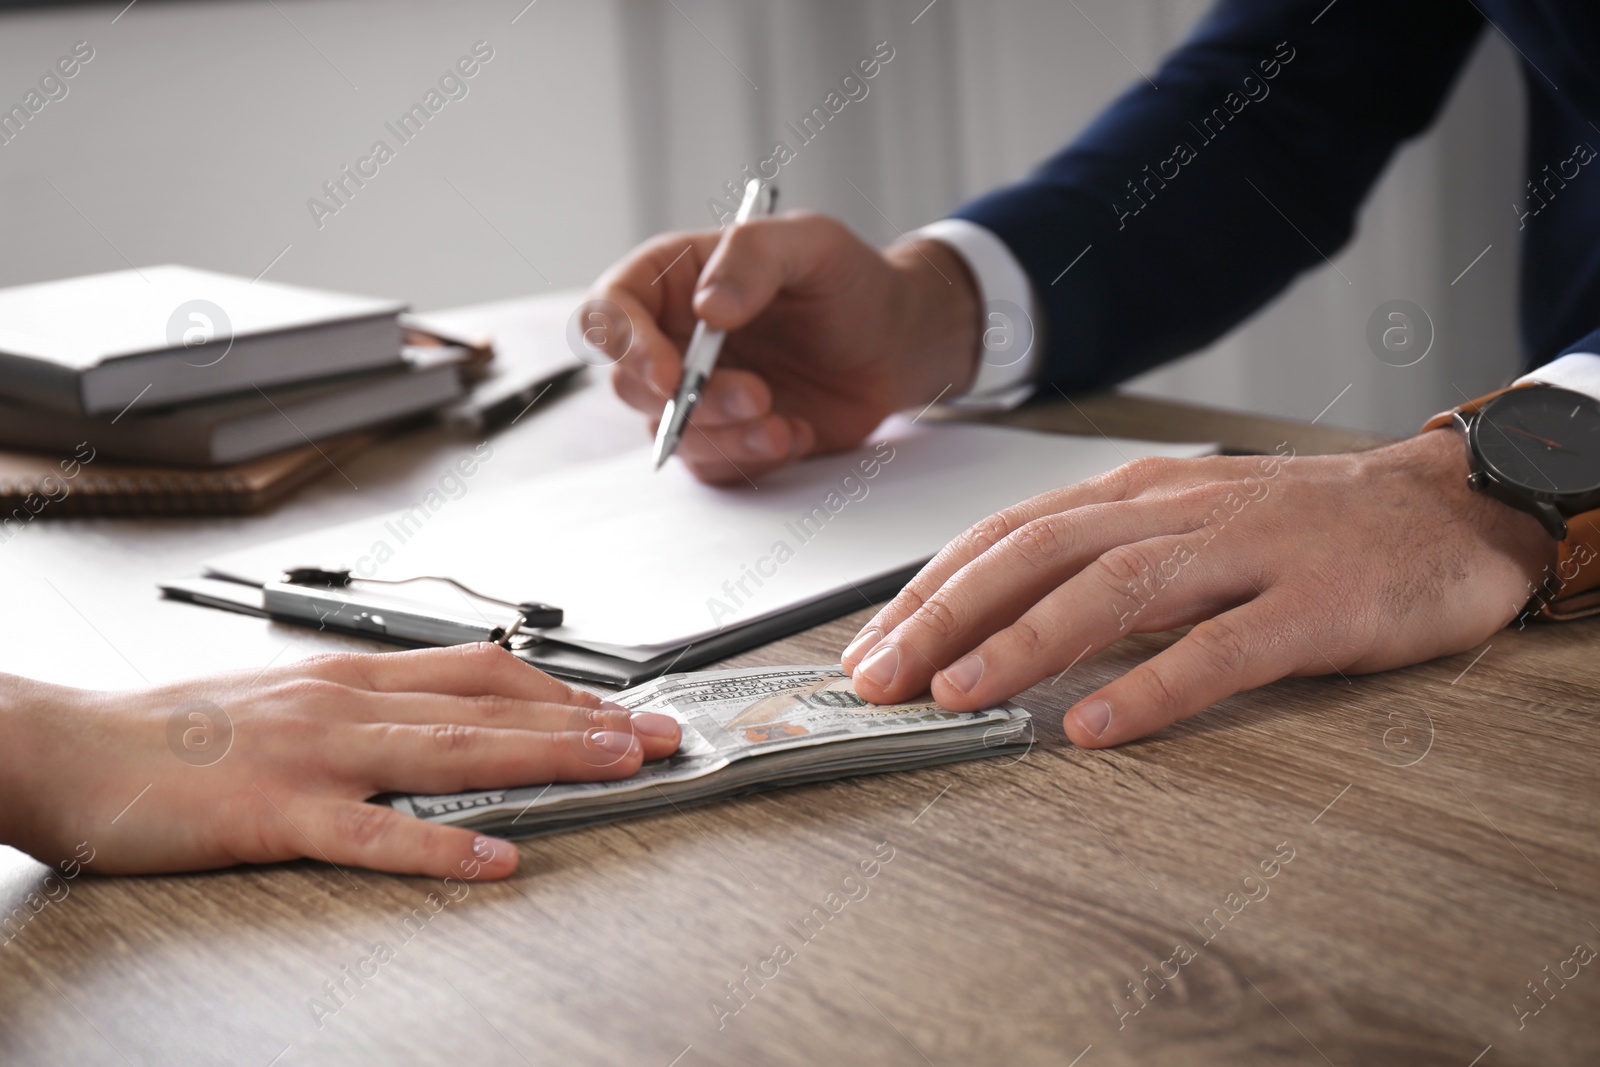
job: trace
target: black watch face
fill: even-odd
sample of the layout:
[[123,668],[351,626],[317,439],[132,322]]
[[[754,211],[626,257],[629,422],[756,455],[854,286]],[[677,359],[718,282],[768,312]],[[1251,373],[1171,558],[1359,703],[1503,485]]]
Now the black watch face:
[[1600,403],[1586,395],[1558,388],[1537,386],[1508,391],[1487,404],[1474,425],[1474,448],[1480,463],[1501,481],[1535,493],[1557,495],[1581,495],[1600,488]]

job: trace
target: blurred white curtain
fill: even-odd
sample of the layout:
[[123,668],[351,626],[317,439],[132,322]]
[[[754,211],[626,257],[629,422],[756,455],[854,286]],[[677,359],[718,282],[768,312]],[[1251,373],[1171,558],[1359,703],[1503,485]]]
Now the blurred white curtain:
[[[789,0],[620,0],[639,224],[642,231],[711,225],[705,202],[745,165],[769,157],[774,140],[796,141],[784,126],[818,105],[837,79],[882,40],[895,50],[865,99],[850,104],[780,172],[783,203],[838,214],[871,240],[883,242],[941,215],[974,194],[1021,175],[1083,127],[1113,95],[1154,67],[1208,6],[1203,0],[984,0],[871,0],[854,3]],[[1327,422],[1405,433],[1429,413],[1495,386],[1517,367],[1514,299],[1518,245],[1508,205],[1521,186],[1521,91],[1512,53],[1491,34],[1480,48],[1433,133],[1403,151],[1363,214],[1358,238],[1335,262],[1306,276],[1269,309],[1207,351],[1142,377],[1132,388],[1164,395],[1303,418],[1313,418],[1338,397]],[[1380,362],[1366,346],[1366,322],[1375,308],[1391,299],[1409,299],[1426,309],[1437,331],[1434,346],[1422,363],[1402,369]],[[1451,281],[1491,244],[1491,248],[1456,285]]]

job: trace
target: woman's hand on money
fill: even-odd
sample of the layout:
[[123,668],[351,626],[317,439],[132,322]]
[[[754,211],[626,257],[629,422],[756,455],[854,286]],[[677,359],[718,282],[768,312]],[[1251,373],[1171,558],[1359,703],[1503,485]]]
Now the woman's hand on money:
[[571,688],[493,645],[477,645],[378,655],[331,655],[260,672],[207,677],[141,691],[92,693],[13,677],[0,682],[0,747],[9,763],[0,780],[0,839],[50,864],[72,856],[94,873],[136,873],[204,869],[305,858],[393,872],[473,879],[504,878],[518,865],[511,843],[419,820],[367,799],[385,792],[440,794],[550,782],[618,779],[678,749],[680,728],[671,717],[630,712]]

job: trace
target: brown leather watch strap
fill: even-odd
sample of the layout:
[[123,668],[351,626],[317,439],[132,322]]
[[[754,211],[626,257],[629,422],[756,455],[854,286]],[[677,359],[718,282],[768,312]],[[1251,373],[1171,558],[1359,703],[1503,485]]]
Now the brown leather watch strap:
[[1564,621],[1600,613],[1600,510],[1591,510],[1567,519],[1568,535],[1559,545],[1555,577],[1535,595],[1541,617],[1555,621]]
[[1499,389],[1432,416],[1423,426],[1421,432],[1425,432],[1450,426],[1455,414],[1459,412],[1466,415],[1475,414],[1494,399],[1514,389],[1522,388],[1538,383],[1526,382]]

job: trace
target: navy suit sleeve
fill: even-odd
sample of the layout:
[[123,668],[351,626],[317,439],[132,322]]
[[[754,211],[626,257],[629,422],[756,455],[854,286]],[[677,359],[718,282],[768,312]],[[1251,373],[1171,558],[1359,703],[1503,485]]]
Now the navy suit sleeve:
[[999,235],[1028,272],[1048,321],[1043,380],[1067,390],[1109,385],[1209,343],[1285,288],[1298,272],[1321,264],[1350,238],[1357,208],[1399,144],[1429,125],[1484,24],[1474,5],[1455,0],[1338,0],[1222,0],[1153,77],[1158,89],[1141,81],[1103,113],[1074,143],[1042,165],[1029,179],[989,194],[955,212]]
[[1596,329],[1563,350],[1559,355],[1565,355],[1575,353],[1583,353],[1600,355],[1600,329]]

